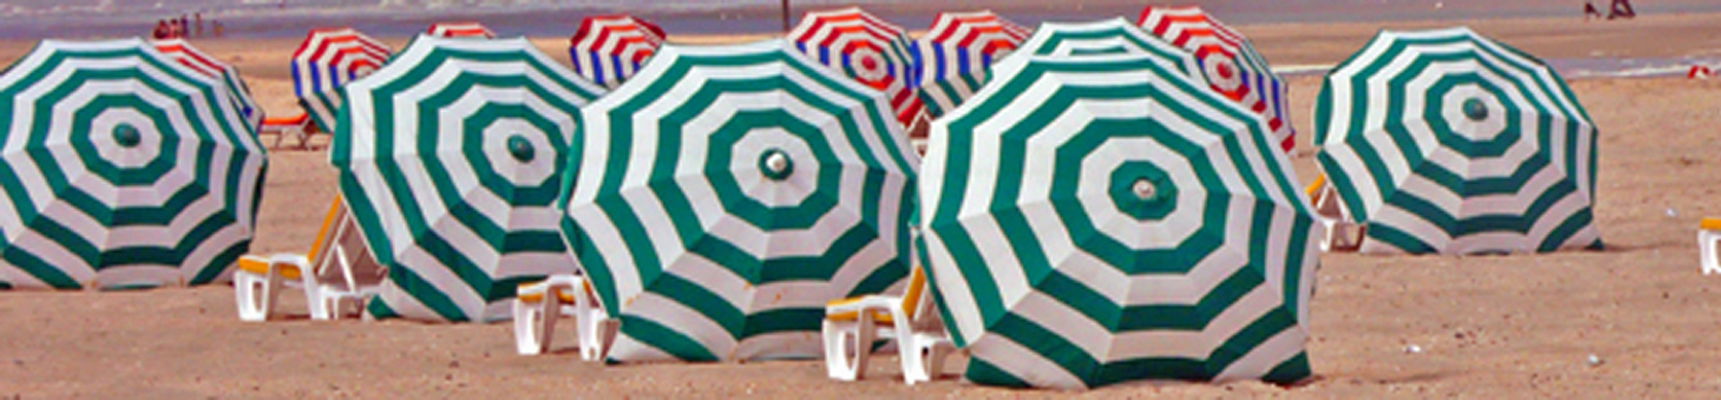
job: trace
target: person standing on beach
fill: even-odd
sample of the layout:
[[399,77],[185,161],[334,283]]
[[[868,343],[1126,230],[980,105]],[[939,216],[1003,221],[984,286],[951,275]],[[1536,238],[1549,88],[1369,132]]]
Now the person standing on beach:
[[195,18],[195,24],[194,37],[202,37],[204,33],[204,22],[200,12],[197,12],[194,14]]
[[1601,19],[1604,17],[1594,5],[1592,0],[1586,0],[1584,6],[1585,21],[1588,21],[1592,19]]
[[219,20],[211,19],[212,30],[213,32],[213,36],[219,38],[224,36],[224,27]]

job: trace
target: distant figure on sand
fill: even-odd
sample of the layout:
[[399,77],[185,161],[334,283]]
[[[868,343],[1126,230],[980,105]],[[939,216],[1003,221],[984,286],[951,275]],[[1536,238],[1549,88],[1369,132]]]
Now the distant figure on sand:
[[152,33],[152,38],[157,39],[169,39],[171,34],[171,29],[169,28],[166,20],[158,20],[156,25]]
[[1629,1],[1630,0],[1613,0],[1607,19],[1611,20],[1617,18],[1623,18],[1627,19],[1634,18],[1636,15],[1634,10]]
[[1584,7],[1585,20],[1587,21],[1593,18],[1596,19],[1601,19],[1604,17],[1594,5],[1592,1],[1586,0]]

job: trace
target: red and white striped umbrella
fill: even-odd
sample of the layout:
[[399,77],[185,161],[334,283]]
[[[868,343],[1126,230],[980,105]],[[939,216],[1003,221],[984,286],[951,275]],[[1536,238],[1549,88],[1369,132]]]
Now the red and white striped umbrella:
[[919,70],[916,81],[920,95],[925,103],[929,116],[938,117],[954,108],[980,88],[986,81],[986,71],[991,64],[1013,51],[1032,34],[1031,30],[998,16],[990,11],[940,13],[929,31],[916,41],[914,49],[914,61]]
[[431,25],[427,31],[431,36],[446,37],[472,37],[495,38],[497,35],[486,27],[478,22],[443,22]]
[[796,48],[822,64],[837,70],[863,84],[883,92],[891,103],[898,120],[907,125],[920,116],[924,107],[911,82],[913,70],[909,39],[904,30],[856,7],[808,12],[788,37],[795,42]]
[[1282,148],[1288,151],[1293,148],[1295,132],[1288,119],[1286,87],[1281,78],[1272,72],[1267,61],[1243,35],[1228,27],[1196,6],[1148,6],[1142,11],[1139,26],[1175,45],[1193,52],[1212,88],[1232,100],[1264,116]]
[[660,27],[648,21],[624,14],[620,15],[588,17],[583,20],[579,28],[570,40],[570,57],[577,72],[591,81],[612,89],[631,76],[653,55],[666,39],[666,34]]
[[295,53],[291,63],[295,92],[306,111],[323,131],[332,132],[335,124],[335,113],[343,102],[339,89],[347,83],[369,74],[388,62],[393,51],[387,46],[350,28],[313,29]]
[[248,87],[242,79],[237,68],[199,50],[183,39],[166,39],[153,42],[157,50],[200,74],[223,81],[245,119],[255,129],[259,128],[264,117],[262,110],[258,107]]

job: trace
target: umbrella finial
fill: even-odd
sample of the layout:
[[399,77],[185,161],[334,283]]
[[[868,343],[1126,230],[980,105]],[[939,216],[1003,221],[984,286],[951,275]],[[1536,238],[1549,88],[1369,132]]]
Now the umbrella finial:
[[782,180],[787,178],[793,171],[793,163],[786,152],[774,148],[768,150],[761,154],[760,164],[762,173],[767,177],[773,180]]
[[1132,188],[1136,196],[1140,199],[1144,201],[1150,200],[1156,195],[1157,189],[1155,185],[1149,179],[1145,178],[1137,179]]
[[129,124],[118,124],[113,130],[114,141],[121,146],[129,148],[137,146],[141,141],[141,135],[137,128]]
[[1462,105],[1464,114],[1470,119],[1478,121],[1486,119],[1489,114],[1488,108],[1483,101],[1477,98],[1471,98],[1464,101]]
[[530,162],[535,156],[535,149],[528,139],[521,135],[515,135],[507,138],[506,143],[508,150],[515,159],[521,162]]

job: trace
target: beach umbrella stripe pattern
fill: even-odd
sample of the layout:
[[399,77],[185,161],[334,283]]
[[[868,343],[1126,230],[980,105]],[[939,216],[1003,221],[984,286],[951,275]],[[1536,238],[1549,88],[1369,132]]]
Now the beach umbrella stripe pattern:
[[819,355],[819,331],[826,301],[898,287],[908,267],[908,224],[916,160],[885,97],[822,66],[781,40],[730,46],[665,46],[639,75],[584,110],[584,124],[570,160],[565,233],[608,313],[621,319],[620,334],[608,355],[615,361],[686,360],[709,361]]
[[231,98],[238,102],[239,107],[246,120],[252,124],[254,130],[261,126],[264,115],[252,96],[248,86],[242,78],[237,68],[199,50],[183,39],[168,39],[154,42],[159,51],[175,59],[185,66],[202,74],[223,80],[229,92]]
[[1207,82],[1201,68],[1190,52],[1170,44],[1122,18],[1080,23],[1043,23],[1013,54],[1026,54],[1022,57],[1041,56],[1071,56],[1132,54],[1150,56],[1155,62],[1200,82]]
[[507,314],[503,307],[519,281],[575,271],[572,256],[568,254],[559,234],[560,213],[555,205],[561,182],[558,177],[578,122],[578,109],[604,92],[541,53],[526,39],[477,40],[420,36],[391,63],[368,77],[345,87],[350,104],[340,112],[340,131],[331,146],[330,160],[341,170],[340,189],[378,262],[389,268],[388,280],[372,311],[376,315],[438,321],[483,321]]
[[438,23],[434,24],[427,29],[427,33],[432,36],[448,38],[464,37],[483,38],[494,38],[498,36],[486,26],[476,22],[455,22],[453,23]]
[[917,40],[913,49],[914,62],[918,69],[915,81],[929,116],[935,118],[952,109],[974,93],[986,80],[986,69],[994,62],[1009,54],[1031,35],[1032,31],[987,11],[962,13],[940,13],[930,30]]
[[302,106],[321,130],[330,132],[334,131],[336,114],[343,103],[341,87],[378,69],[387,63],[393,52],[389,47],[350,28],[312,30],[295,54],[290,65],[294,81],[294,92]]
[[1295,143],[1293,128],[1288,120],[1286,86],[1278,75],[1272,71],[1267,61],[1246,37],[1232,29],[1198,7],[1192,6],[1181,7],[1149,6],[1142,12],[1139,22],[1141,27],[1174,45],[1193,52],[1199,67],[1210,83],[1210,87],[1247,108],[1262,114],[1284,150],[1291,150]]
[[267,158],[224,82],[189,68],[140,39],[90,42],[45,40],[0,76],[0,105],[6,125],[0,133],[0,189],[0,237],[0,280],[20,288],[119,288],[211,283],[224,279],[226,268],[250,247]]
[[815,60],[873,89],[884,92],[893,108],[896,119],[904,125],[912,124],[924,111],[924,106],[912,81],[915,69],[910,51],[912,44],[904,30],[856,7],[824,11],[808,12],[797,26],[787,35],[795,44],[798,49]]
[[1602,246],[1592,211],[1595,195],[1597,128],[1559,75],[1535,57],[1462,28],[1427,31],[1385,31],[1327,76],[1316,105],[1316,141],[1324,149],[1316,158],[1353,216],[1368,227],[1362,252],[1481,253],[1536,251]]
[[653,55],[666,39],[666,33],[655,24],[629,15],[586,18],[570,40],[570,54],[575,71],[597,84],[613,89],[641,68]]
[[1260,116],[1210,92],[1205,85],[1150,54],[1013,56],[993,67],[993,81],[957,110],[934,122],[921,177],[924,254],[952,338],[972,356],[966,378],[984,384],[1076,389],[1140,379],[1222,380],[1247,377],[1290,383],[1311,375],[1304,348],[1308,307],[1318,255],[1313,211],[1297,192],[1294,173]]

